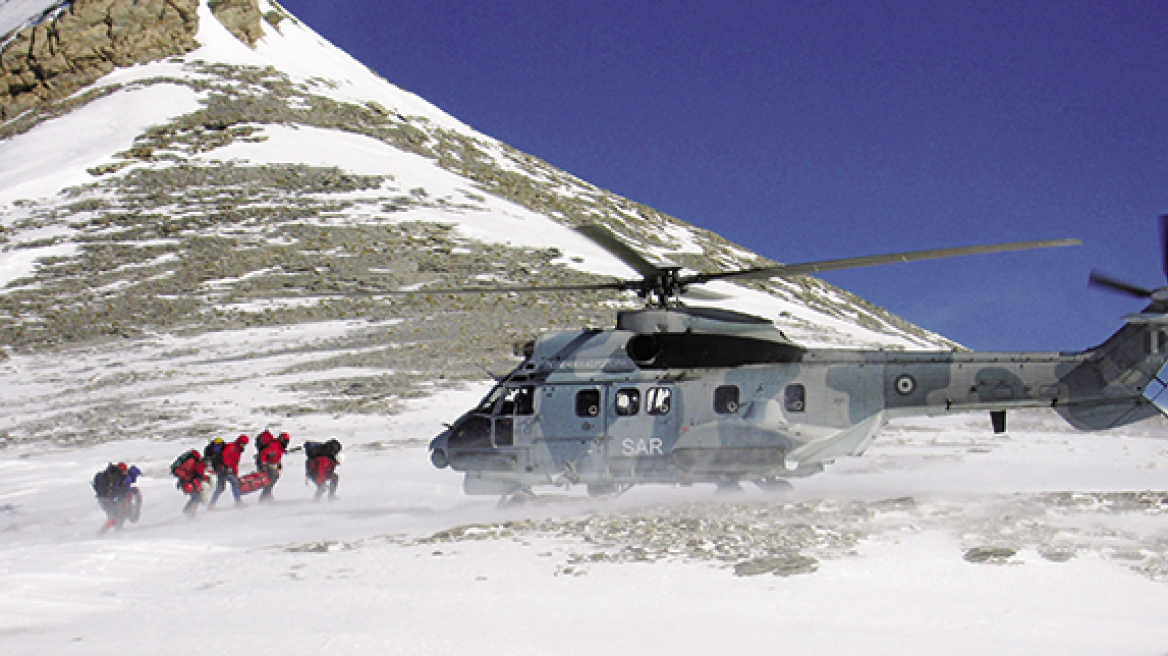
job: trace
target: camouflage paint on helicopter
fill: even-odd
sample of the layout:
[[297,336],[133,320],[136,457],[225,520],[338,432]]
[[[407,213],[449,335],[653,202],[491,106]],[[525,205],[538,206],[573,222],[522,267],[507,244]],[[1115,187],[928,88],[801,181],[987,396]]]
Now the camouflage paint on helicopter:
[[465,490],[472,494],[506,494],[540,484],[584,483],[593,491],[610,491],[641,483],[734,483],[745,479],[765,486],[781,479],[815,474],[837,457],[862,454],[889,418],[963,411],[1052,407],[1079,430],[1107,429],[1152,417],[1160,411],[1142,394],[1168,359],[1168,316],[1143,314],[1101,346],[1078,354],[872,351],[799,348],[769,323],[747,315],[695,308],[671,308],[621,313],[616,330],[567,332],[541,336],[523,363],[497,385],[477,408],[464,415],[431,443],[433,463],[466,473]]
[[676,268],[656,268],[604,231],[593,227],[581,230],[645,276],[640,280],[606,284],[609,288],[634,289],[651,302],[645,309],[619,313],[616,329],[561,332],[544,335],[528,346],[524,362],[430,444],[432,464],[465,473],[464,490],[470,494],[508,495],[539,485],[585,484],[592,493],[618,492],[639,483],[736,485],[749,480],[763,487],[786,486],[785,479],[816,474],[837,457],[862,454],[886,422],[897,417],[977,410],[991,410],[995,431],[1004,432],[1006,409],[1051,407],[1078,430],[1097,430],[1126,425],[1161,413],[1144,394],[1168,359],[1168,288],[1150,291],[1093,273],[1091,282],[1153,302],[1101,346],[1076,353],[919,352],[804,348],[792,342],[768,320],[731,311],[684,307],[670,300],[688,285],[726,277],[758,277],[1019,248],[1070,245],[1070,240],[922,252],[682,277]]

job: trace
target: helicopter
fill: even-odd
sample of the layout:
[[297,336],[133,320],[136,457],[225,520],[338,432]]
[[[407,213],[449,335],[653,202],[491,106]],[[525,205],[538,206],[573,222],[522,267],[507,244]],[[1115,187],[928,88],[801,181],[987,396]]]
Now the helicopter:
[[[766,490],[789,489],[791,480],[814,475],[838,458],[862,455],[888,421],[907,416],[989,410],[993,432],[1005,433],[1007,410],[1050,407],[1077,430],[1111,429],[1162,414],[1145,393],[1168,359],[1168,287],[1150,290],[1092,271],[1090,284],[1151,301],[1141,312],[1125,316],[1125,325],[1099,346],[1076,352],[893,351],[803,347],[789,339],[771,320],[735,311],[683,305],[679,297],[691,287],[715,280],[782,278],[852,268],[976,254],[1078,245],[1078,240],[1066,239],[952,248],[704,273],[654,264],[602,226],[586,225],[575,229],[637,272],[640,278],[585,285],[448,289],[440,292],[605,289],[633,291],[646,302],[642,309],[618,312],[615,327],[546,333],[521,348],[522,362],[496,384],[479,403],[453,422],[428,445],[432,465],[464,474],[464,493],[517,498],[538,486],[584,485],[590,495],[616,495],[640,484],[712,484],[731,491],[748,482]],[[1168,276],[1168,218],[1161,219],[1164,268]]]

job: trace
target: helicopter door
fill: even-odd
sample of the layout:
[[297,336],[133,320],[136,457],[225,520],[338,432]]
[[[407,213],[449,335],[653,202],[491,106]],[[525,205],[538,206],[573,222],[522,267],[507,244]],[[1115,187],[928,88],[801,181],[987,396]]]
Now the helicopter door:
[[545,439],[564,439],[593,438],[605,435],[607,427],[605,408],[607,400],[607,390],[605,386],[549,385],[540,388],[539,411],[541,436]]
[[[494,442],[496,446],[515,446],[518,440],[520,445],[530,442],[531,423],[534,417],[534,386],[529,385],[507,387],[494,412]],[[517,432],[519,436],[517,441]]]

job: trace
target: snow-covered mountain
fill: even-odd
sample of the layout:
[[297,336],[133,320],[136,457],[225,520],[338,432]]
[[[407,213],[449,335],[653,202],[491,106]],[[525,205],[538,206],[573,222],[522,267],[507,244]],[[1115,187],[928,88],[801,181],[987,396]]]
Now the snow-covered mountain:
[[[0,5],[0,93],[4,122],[0,127],[0,344],[6,353],[5,376],[22,390],[6,402],[0,422],[10,439],[91,439],[108,434],[172,437],[215,434],[246,422],[261,423],[307,414],[392,413],[401,399],[509,368],[513,346],[544,330],[611,325],[615,309],[639,301],[598,293],[386,298],[368,290],[491,283],[562,284],[633,275],[621,262],[569,228],[600,222],[648,255],[698,270],[748,267],[765,262],[760,256],[693,226],[600,189],[472,129],[427,102],[385,81],[268,0],[142,0],[137,2],[8,0]],[[804,343],[911,348],[948,343],[815,278],[746,286],[711,284],[731,299],[715,303],[772,318],[793,338]],[[281,388],[285,398],[273,407],[251,406],[224,358],[258,359],[266,364],[262,384]],[[130,396],[125,382],[149,384]]]

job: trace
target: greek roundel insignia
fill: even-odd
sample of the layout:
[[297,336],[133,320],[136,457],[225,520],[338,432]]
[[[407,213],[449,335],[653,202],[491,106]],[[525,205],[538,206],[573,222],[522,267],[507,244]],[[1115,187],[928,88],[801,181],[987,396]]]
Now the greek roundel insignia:
[[911,394],[915,391],[916,383],[912,376],[906,374],[898,377],[894,383],[896,391],[900,394],[906,396]]

